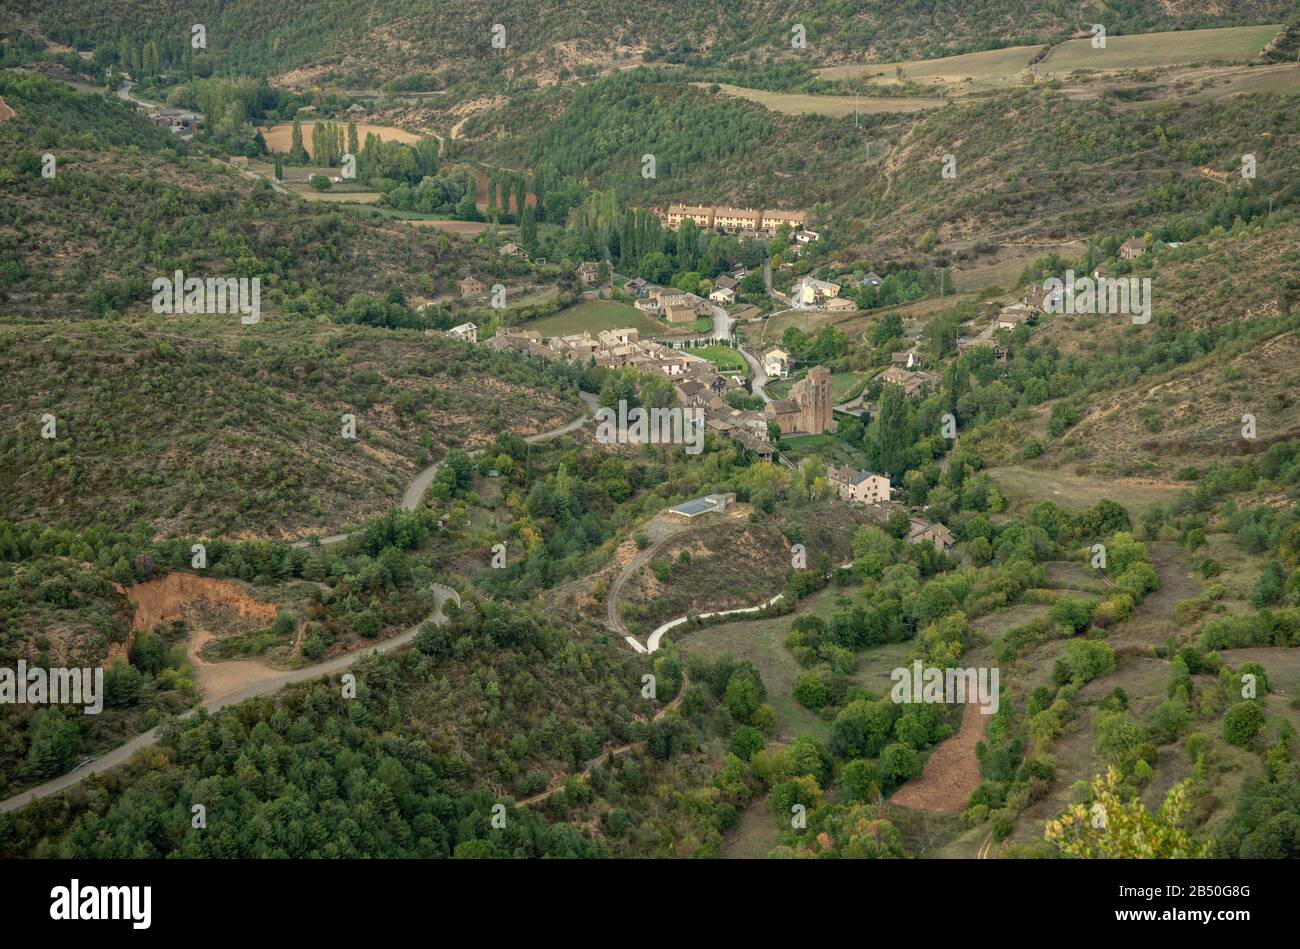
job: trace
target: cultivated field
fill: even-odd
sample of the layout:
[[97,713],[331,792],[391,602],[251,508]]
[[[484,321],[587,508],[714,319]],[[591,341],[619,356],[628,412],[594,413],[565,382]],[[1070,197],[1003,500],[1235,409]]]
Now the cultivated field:
[[309,186],[289,186],[305,200],[319,202],[369,204],[378,202],[383,195],[379,192],[353,191],[329,191],[321,192],[312,190]]
[[[823,740],[829,733],[829,724],[793,699],[792,688],[801,670],[785,643],[794,616],[781,616],[727,623],[692,630],[676,637],[680,649],[713,660],[728,652],[738,659],[752,662],[758,670],[767,689],[767,701],[777,714],[777,734],[784,740],[805,734]],[[829,621],[839,590],[828,588],[807,598],[799,604],[798,615],[814,615]]]
[[936,59],[915,60],[892,63],[835,66],[813,70],[819,77],[828,80],[853,80],[860,79],[896,83],[900,81],[898,70],[902,71],[901,80],[946,86],[951,95],[959,95],[979,90],[1000,88],[1013,84],[1028,67],[1031,59],[1043,47],[1035,45],[1011,47]]
[[451,234],[476,235],[486,230],[490,225],[484,222],[479,222],[439,219],[425,218],[395,218],[413,226],[428,227],[444,231]]
[[[895,84],[906,81],[942,87],[947,96],[960,96],[1010,87],[1029,80],[1029,71],[1039,78],[1064,76],[1076,70],[1110,71],[1167,67],[1216,61],[1242,62],[1255,60],[1264,46],[1281,28],[1276,25],[1266,25],[1107,37],[1106,49],[1093,49],[1090,39],[1071,40],[1053,49],[1042,62],[1030,66],[1031,61],[1044,47],[1037,45],[1011,47],[943,58],[884,63],[840,65],[813,70],[819,78],[830,80],[863,80],[884,84]],[[1291,78],[1290,74],[1257,82],[1260,87],[1249,91],[1268,91]],[[809,96],[801,98],[850,98]]]
[[[357,124],[358,141],[363,142],[368,134],[376,134],[384,141],[395,141],[407,144],[415,143],[426,137],[396,127],[366,124]],[[267,129],[260,129],[269,150],[276,152],[288,152],[292,142],[292,123],[282,123]],[[304,146],[308,154],[312,155],[312,132],[315,122],[302,122],[301,127]],[[340,123],[346,128],[346,121]]]
[[836,117],[850,116],[855,114],[906,113],[941,107],[945,100],[935,98],[873,97],[835,96],[782,93],[721,84],[720,88],[725,94],[747,99],[774,111],[786,114],[815,114]]
[[1267,25],[1107,37],[1105,49],[1094,49],[1089,39],[1071,40],[1053,49],[1044,60],[1032,67],[1039,76],[1067,74],[1078,69],[1103,70],[1141,69],[1213,61],[1246,61],[1255,59],[1263,48],[1280,30],[1280,25]]
[[953,285],[958,293],[976,293],[990,286],[1005,288],[1014,287],[1026,267],[1039,257],[1052,252],[1068,257],[1073,254],[1080,255],[1086,250],[1086,244],[1080,240],[1066,244],[1008,244],[1001,247],[992,255],[982,256],[976,260],[960,262],[949,271]]
[[[1167,75],[1151,96],[1118,103],[1116,107],[1122,111],[1153,107],[1172,101],[1191,102],[1218,100],[1240,95],[1265,94],[1293,94],[1300,91],[1300,69],[1293,62],[1266,66],[1193,67],[1174,71]],[[1103,92],[1110,88],[1133,87],[1133,83],[1095,83],[1079,87],[1080,92]]]

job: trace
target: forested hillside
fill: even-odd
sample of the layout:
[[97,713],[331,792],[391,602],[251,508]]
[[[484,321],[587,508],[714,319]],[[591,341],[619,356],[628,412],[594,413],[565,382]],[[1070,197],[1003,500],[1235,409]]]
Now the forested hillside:
[[[1062,38],[1097,21],[1118,32],[1277,22],[1294,8],[1290,0],[1245,0],[1208,9],[1193,3],[1144,4],[1117,0],[1090,0],[1084,4],[1001,0],[973,5],[962,0],[845,3],[840,0],[815,0],[795,7],[772,0],[717,0],[708,4],[667,0],[631,5],[605,0],[577,5],[558,0],[546,0],[523,11],[508,0],[451,0],[432,7],[418,0],[383,0],[360,7],[342,0],[291,0],[271,6],[247,0],[223,4],[194,3],[189,0],[108,0],[53,0],[34,12],[19,0],[7,0],[3,6],[16,24],[63,44],[104,49],[103,56],[137,72],[148,58],[156,67],[271,75],[356,88],[388,82],[397,90],[492,84],[508,76],[545,81],[604,70],[612,65],[642,61],[702,65],[733,61],[769,62],[791,54],[791,27],[802,24],[807,34],[805,54],[810,64],[936,56]],[[207,52],[187,53],[190,26],[199,22],[207,28]],[[506,27],[507,54],[490,46],[493,24]]]
[[[118,323],[47,323],[0,330],[0,358],[6,379],[3,410],[21,424],[0,437],[3,505],[11,517],[86,524],[102,518],[121,525],[144,520],[160,532],[274,537],[334,531],[395,504],[417,469],[456,448],[474,448],[504,427],[527,433],[557,426],[581,413],[570,383],[537,367],[439,336],[289,319],[242,326],[235,317],[206,315],[158,320],[147,326]],[[42,415],[56,417],[55,439],[41,438]],[[356,417],[356,439],[343,438],[344,414]]]
[[[0,248],[6,260],[0,273],[0,304],[7,313],[103,315],[148,307],[153,279],[181,270],[192,276],[231,275],[263,278],[263,309],[298,308],[312,314],[338,315],[355,294],[367,291],[377,296],[395,289],[428,297],[450,292],[467,267],[484,257],[465,243],[395,222],[376,223],[330,207],[303,202],[275,192],[267,181],[249,181],[228,165],[188,151],[175,137],[112,99],[84,95],[40,76],[0,73],[0,94],[17,115],[0,125],[0,180],[7,197],[0,209]],[[42,177],[42,153],[56,156],[54,177]]]
[[[658,1],[376,0],[226,0],[0,0],[0,437],[0,663],[102,670],[103,711],[0,691],[0,857],[184,858],[503,857],[1063,858],[1296,856],[1300,650],[1300,112],[1294,0],[1142,3],[1138,0]],[[261,307],[252,322],[208,299],[175,313],[155,303],[155,280],[181,276],[257,280]],[[1079,32],[1099,22],[1109,34],[1251,24],[1250,30],[1126,37],[1102,58]],[[646,409],[657,438],[610,437],[596,409]],[[1066,283],[1112,277],[1114,293],[1063,309]],[[762,222],[747,215],[663,213],[671,203],[764,209]],[[698,442],[673,425],[675,409],[704,424]],[[951,693],[951,679],[971,674],[984,696]],[[897,694],[898,674],[915,670],[918,695]]]
[[[1043,393],[1051,396],[1032,411],[1006,417],[1013,420],[976,433],[975,442],[984,457],[1010,463],[1026,459],[1043,468],[1065,466],[1082,475],[1172,477],[1198,469],[1208,458],[1252,454],[1300,433],[1300,414],[1289,387],[1300,319],[1300,283],[1294,275],[1300,263],[1295,216],[1288,215],[1272,226],[1239,226],[1228,234],[1220,227],[1180,247],[1152,254],[1138,273],[1150,279],[1155,316],[1147,328],[1120,325],[1118,317],[1063,314],[1011,335],[1017,368],[1007,378],[971,395],[966,417],[976,423],[1002,416],[992,407],[1016,393],[1026,409]],[[1242,438],[1243,415],[1255,418],[1257,443]],[[1086,261],[1076,261],[1077,272],[1085,273]]]
[[[594,82],[576,92],[544,90],[517,97],[509,107],[478,114],[463,125],[464,150],[497,164],[582,176],[594,186],[609,188],[629,203],[695,202],[806,208],[840,226],[846,234],[895,252],[913,249],[928,235],[946,244],[972,240],[1076,238],[1108,229],[1166,227],[1170,240],[1187,239],[1216,225],[1252,220],[1269,209],[1296,205],[1300,195],[1292,96],[1273,95],[1130,110],[1103,99],[1082,110],[1070,97],[1050,90],[1009,92],[916,115],[869,115],[856,127],[846,119],[784,115],[658,74],[633,73]],[[1258,175],[1245,183],[1238,173],[1244,153],[1255,155]],[[656,177],[641,177],[643,154],[656,156]],[[944,155],[953,155],[955,176],[942,176]]]

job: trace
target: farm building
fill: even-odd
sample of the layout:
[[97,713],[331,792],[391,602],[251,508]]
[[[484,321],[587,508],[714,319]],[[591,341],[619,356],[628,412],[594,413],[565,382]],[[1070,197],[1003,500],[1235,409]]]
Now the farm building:
[[723,494],[712,494],[699,498],[684,502],[669,508],[667,513],[690,519],[706,513],[715,512],[724,512],[728,504],[734,502],[736,498],[735,493],[727,493]]
[[1147,250],[1146,242],[1141,238],[1135,237],[1125,241],[1120,247],[1120,252],[1122,259],[1129,260],[1137,258],[1145,254]]

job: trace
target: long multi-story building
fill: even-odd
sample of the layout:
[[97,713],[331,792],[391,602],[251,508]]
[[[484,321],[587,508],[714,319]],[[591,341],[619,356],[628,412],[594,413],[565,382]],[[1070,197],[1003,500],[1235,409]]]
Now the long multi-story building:
[[805,224],[806,212],[798,211],[766,210],[725,206],[695,206],[675,204],[659,215],[668,228],[675,230],[687,219],[691,220],[699,227],[706,229],[716,229],[771,234],[784,222],[793,227]]
[[666,212],[665,222],[668,227],[675,230],[687,219],[693,220],[696,225],[702,228],[712,228],[714,224],[714,209],[710,207],[702,207],[682,205],[671,205]]

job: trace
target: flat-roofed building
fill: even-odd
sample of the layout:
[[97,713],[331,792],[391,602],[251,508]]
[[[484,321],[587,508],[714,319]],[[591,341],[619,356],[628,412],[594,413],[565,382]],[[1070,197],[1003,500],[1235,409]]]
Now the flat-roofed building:
[[712,494],[675,505],[668,509],[668,513],[690,519],[706,513],[717,512],[725,512],[727,505],[735,500],[735,493],[727,493],[723,494]]

